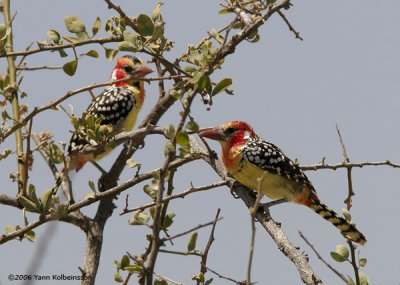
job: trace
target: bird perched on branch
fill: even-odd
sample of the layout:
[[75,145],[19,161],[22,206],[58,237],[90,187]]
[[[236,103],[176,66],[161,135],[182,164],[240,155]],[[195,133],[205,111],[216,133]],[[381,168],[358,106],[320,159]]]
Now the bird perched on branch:
[[[145,96],[144,84],[143,80],[138,80],[135,78],[141,78],[152,72],[152,69],[145,65],[141,59],[135,56],[126,55],[119,58],[117,60],[111,76],[111,80],[121,80],[126,78],[126,81],[118,82],[108,87],[98,96],[94,100],[88,107],[85,114],[90,115],[96,120],[102,116],[103,120],[99,123],[102,125],[107,125],[111,126],[114,133],[131,130],[135,124],[137,116],[141,109]],[[68,148],[68,155],[66,161],[68,171],[73,170],[79,171],[87,161],[99,160],[110,152],[112,148],[107,146],[103,153],[82,153],[84,147],[91,144],[90,138],[84,133],[75,131],[71,138]]]
[[272,199],[282,199],[304,205],[310,208],[339,229],[344,237],[361,245],[366,243],[366,237],[346,220],[328,207],[320,201],[312,184],[297,164],[284,155],[282,151],[273,144],[258,137],[254,132],[251,126],[244,122],[238,121],[232,121],[219,126],[200,130],[199,134],[201,137],[219,141],[222,147],[222,160],[227,170],[237,181],[246,186],[268,196]]

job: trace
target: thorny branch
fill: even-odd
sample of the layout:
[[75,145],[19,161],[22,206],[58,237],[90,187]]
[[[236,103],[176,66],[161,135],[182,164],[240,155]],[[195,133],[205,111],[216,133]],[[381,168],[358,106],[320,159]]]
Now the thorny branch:
[[219,215],[221,211],[222,210],[218,208],[213,224],[208,241],[206,247],[202,256],[201,263],[201,268],[200,273],[201,271],[204,275],[206,273],[207,269],[207,260],[209,251],[213,242],[214,242],[215,238],[214,234],[216,226],[216,224],[219,219]]
[[45,51],[52,51],[64,49],[69,48],[74,48],[74,47],[97,43],[98,44],[102,44],[114,42],[119,42],[124,39],[121,37],[113,37],[115,36],[110,37],[93,39],[88,39],[79,41],[79,42],[53,46],[52,45],[46,46],[39,46],[39,48],[30,50],[11,52],[3,53],[2,54],[0,49],[0,58],[6,57],[10,57],[25,56]]
[[[344,202],[345,202],[347,206],[347,210],[350,211],[352,204],[352,198],[355,194],[353,190],[352,177],[352,168],[347,168],[348,193],[348,195]],[[351,254],[351,263],[353,267],[354,273],[355,275],[356,285],[360,285],[360,279],[359,272],[355,255],[355,247],[352,241],[348,240],[347,241],[347,242],[349,246]],[[344,141],[341,134],[338,126],[336,124],[336,128],[339,138],[339,139],[342,149],[344,159],[344,163],[350,163],[350,159],[345,146]]]
[[[209,190],[215,188],[223,186],[226,186],[229,182],[225,180],[219,182],[202,186],[198,187],[190,187],[188,190],[172,195],[164,197],[161,202],[164,203],[175,199],[182,198],[192,193]],[[127,214],[128,213],[146,209],[154,206],[157,204],[154,202],[150,203],[130,209],[126,207],[125,208],[120,214],[121,215]]]
[[[153,178],[153,173],[159,171],[159,168],[154,170],[140,175],[112,188],[100,193],[96,193],[93,197],[85,199],[74,204],[68,207],[68,213],[71,213],[77,210],[102,200],[106,198],[113,197],[137,184],[141,182]],[[17,237],[22,236],[29,231],[37,227],[46,222],[57,219],[58,218],[51,214],[47,214],[39,220],[31,223],[27,226],[17,231],[7,234],[0,236],[0,244],[4,243],[12,239]],[[187,157],[181,158],[175,160],[169,164],[169,168],[175,168],[183,165],[194,160],[198,159],[197,155],[188,155]],[[6,204],[12,206],[19,206],[19,204],[16,205],[14,200],[3,195],[1,197],[0,203]]]
[[197,230],[208,226],[213,225],[220,220],[224,218],[221,217],[207,223],[203,224],[199,224],[199,225],[188,230],[178,234],[174,236],[168,237],[166,237],[159,240],[162,242],[163,242],[175,239],[182,236],[186,235]]
[[338,271],[332,266],[327,262],[325,260],[319,253],[315,248],[300,230],[299,233],[300,236],[313,251],[320,260],[331,270],[341,279],[347,284],[348,283],[346,277]]
[[[86,91],[90,91],[96,88],[108,86],[131,79],[132,78],[125,78],[127,79],[122,79],[110,81],[102,83],[94,84],[81,88],[74,90],[69,90],[66,94],[55,101],[43,106],[39,107],[35,107],[33,111],[23,118],[21,121],[17,122],[11,127],[2,133],[0,133],[0,142],[5,139],[14,132],[23,126],[31,119],[38,114],[42,112],[53,108],[57,108],[57,105],[75,95]],[[147,82],[154,81],[164,80],[168,80],[185,77],[187,76],[178,75],[178,76],[161,77],[151,78],[134,78],[137,80],[142,80]]]

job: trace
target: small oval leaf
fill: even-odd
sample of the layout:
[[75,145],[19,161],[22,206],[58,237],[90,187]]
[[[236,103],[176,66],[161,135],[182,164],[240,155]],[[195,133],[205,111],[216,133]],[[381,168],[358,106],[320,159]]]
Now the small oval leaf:
[[72,76],[74,75],[77,69],[78,64],[78,60],[76,59],[74,60],[69,62],[65,64],[64,63],[63,70],[67,75]]
[[213,90],[211,95],[214,96],[224,91],[230,86],[232,85],[232,79],[228,78],[226,78],[217,83]]
[[144,37],[153,35],[154,29],[154,25],[152,21],[148,16],[144,14],[140,14],[137,18],[137,27],[140,34]]
[[197,240],[198,236],[198,232],[193,232],[190,237],[189,240],[187,248],[189,252],[194,250],[196,247]]
[[64,19],[65,24],[69,32],[74,33],[81,33],[86,31],[86,29],[83,21],[78,18],[78,17],[71,15],[69,16],[65,16]]
[[97,15],[97,17],[93,25],[92,29],[93,37],[97,34],[101,27],[101,21],[99,17]]

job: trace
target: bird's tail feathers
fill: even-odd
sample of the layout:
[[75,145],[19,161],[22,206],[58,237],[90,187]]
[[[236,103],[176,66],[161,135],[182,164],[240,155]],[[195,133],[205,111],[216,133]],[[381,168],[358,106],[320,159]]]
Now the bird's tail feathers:
[[365,237],[355,226],[339,215],[334,211],[330,209],[324,204],[320,202],[318,198],[313,197],[311,205],[309,207],[322,217],[331,223],[337,228],[338,228],[344,237],[350,240],[359,244],[364,245],[367,241]]

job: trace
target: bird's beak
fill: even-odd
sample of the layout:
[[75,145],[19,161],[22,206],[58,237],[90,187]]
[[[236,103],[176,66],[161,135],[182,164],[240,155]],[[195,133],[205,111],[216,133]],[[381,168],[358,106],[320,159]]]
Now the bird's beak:
[[146,65],[142,65],[133,72],[133,76],[138,77],[144,77],[148,74],[153,72],[153,70],[149,67]]
[[200,137],[205,138],[206,138],[214,140],[223,140],[224,138],[223,134],[220,131],[217,127],[211,127],[213,128],[208,128],[200,129],[198,134],[199,134]]

